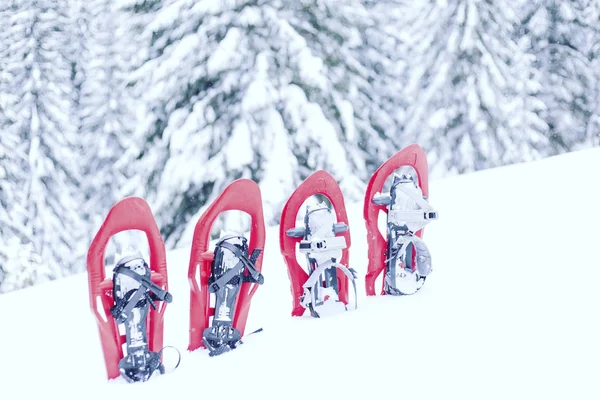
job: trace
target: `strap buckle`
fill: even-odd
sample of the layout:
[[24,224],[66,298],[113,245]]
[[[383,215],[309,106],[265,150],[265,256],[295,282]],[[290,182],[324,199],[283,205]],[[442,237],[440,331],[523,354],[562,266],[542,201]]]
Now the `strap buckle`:
[[220,289],[220,285],[217,282],[213,282],[209,284],[208,291],[211,293],[215,293]]
[[337,236],[328,238],[309,240],[302,240],[299,245],[299,251],[305,253],[316,252],[320,252],[343,249],[347,247],[345,237],[341,236]]

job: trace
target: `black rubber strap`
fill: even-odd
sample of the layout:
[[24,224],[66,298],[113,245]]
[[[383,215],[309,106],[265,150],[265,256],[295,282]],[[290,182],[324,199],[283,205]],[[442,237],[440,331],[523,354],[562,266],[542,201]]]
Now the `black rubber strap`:
[[218,291],[222,287],[228,283],[232,278],[240,274],[244,267],[244,263],[240,260],[234,267],[230,269],[218,279],[211,283],[209,283],[209,289],[208,287],[210,293],[214,293]]
[[[131,278],[141,284],[126,304],[124,301],[117,301],[115,306],[111,311],[111,315],[120,323],[126,322],[125,321],[122,316],[127,316],[137,305],[144,296],[154,310],[158,309],[154,303],[154,299],[164,301],[168,303],[172,303],[172,295],[168,292],[145,277],[138,274],[130,269],[123,266],[119,266],[112,271],[116,274],[122,274]],[[148,293],[148,289],[152,292],[153,297]]]
[[123,266],[119,266],[112,271],[116,274],[122,274],[127,276],[135,280],[140,283],[140,285],[151,291],[158,300],[164,301],[171,304],[173,298],[171,294],[144,276],[138,274],[130,269]]
[[140,299],[141,300],[145,293],[145,288],[142,286],[140,286],[133,295],[122,310],[120,314],[120,315],[124,315],[127,316],[136,306]]
[[262,249],[256,249],[254,250],[250,259],[248,259],[244,253],[236,246],[227,242],[223,242],[218,245],[231,251],[240,261],[232,268],[225,272],[220,278],[209,284],[209,292],[213,293],[217,291],[229,282],[236,276],[240,274],[244,269],[244,266],[249,272],[251,277],[255,283],[261,284],[265,281],[262,275],[254,266],[254,263],[258,257]]
[[236,246],[227,242],[223,242],[219,245],[231,251],[235,256],[239,258],[241,262],[245,265],[249,272],[255,280],[259,281],[260,272],[258,272],[254,266],[254,263],[258,257],[262,249],[255,249],[252,254],[251,259],[248,259],[246,255]]

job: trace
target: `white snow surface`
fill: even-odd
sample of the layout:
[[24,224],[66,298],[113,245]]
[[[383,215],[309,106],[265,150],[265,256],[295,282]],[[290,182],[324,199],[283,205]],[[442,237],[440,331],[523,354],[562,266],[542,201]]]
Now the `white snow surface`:
[[[430,200],[441,216],[425,228],[424,238],[432,254],[433,271],[420,293],[404,297],[365,297],[364,282],[367,260],[362,204],[347,204],[352,238],[350,265],[358,271],[359,309],[319,319],[290,316],[292,302],[286,268],[279,250],[278,227],[268,229],[263,268],[265,282],[253,299],[246,332],[262,327],[264,331],[248,337],[237,350],[211,359],[204,348],[188,353],[189,286],[187,280],[189,246],[168,253],[169,285],[175,301],[166,307],[164,344],[176,346],[183,354],[179,369],[144,383],[128,384],[121,378],[107,382],[96,323],[89,307],[86,273],[0,295],[0,378],[2,399],[167,399],[374,399],[600,399],[599,379],[600,235],[600,186],[596,175],[600,168],[599,147],[536,161],[430,182]],[[173,360],[170,353],[165,355],[166,364]]]

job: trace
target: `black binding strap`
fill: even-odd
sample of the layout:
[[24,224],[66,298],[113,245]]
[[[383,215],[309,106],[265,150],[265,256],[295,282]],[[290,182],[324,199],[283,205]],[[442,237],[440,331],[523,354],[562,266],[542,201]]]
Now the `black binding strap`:
[[123,274],[137,281],[140,285],[128,301],[120,300],[115,301],[115,306],[111,307],[110,311],[112,316],[117,320],[117,323],[122,323],[126,321],[127,316],[138,304],[143,297],[149,302],[153,309],[157,308],[153,301],[157,300],[164,301],[168,303],[172,302],[173,298],[171,294],[144,276],[138,274],[125,266],[119,266],[113,270],[115,276],[118,274]]
[[244,282],[248,282],[261,284],[264,282],[264,278],[260,272],[255,268],[254,264],[263,249],[254,249],[250,258],[249,258],[236,246],[225,241],[218,244],[218,246],[223,247],[231,251],[239,260],[237,264],[226,272],[219,278],[210,284],[209,285],[209,292],[214,293],[231,281],[234,277],[238,275],[246,268],[250,274],[244,277]]
[[172,295],[167,291],[163,289],[148,278],[144,276],[140,275],[128,268],[124,266],[120,266],[116,268],[112,271],[116,274],[123,274],[139,282],[143,286],[147,289],[151,291],[156,296],[158,300],[164,301],[168,303],[172,303]]

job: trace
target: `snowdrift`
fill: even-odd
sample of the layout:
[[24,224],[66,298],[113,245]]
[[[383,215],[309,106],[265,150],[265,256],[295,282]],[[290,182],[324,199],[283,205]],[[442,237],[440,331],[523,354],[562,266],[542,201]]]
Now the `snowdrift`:
[[187,271],[190,248],[182,248],[168,253],[169,286],[174,299],[165,312],[165,345],[175,345],[182,353],[181,365],[173,372],[140,384],[127,384],[121,378],[107,382],[96,324],[89,308],[87,280],[83,274],[0,296],[0,398],[5,399],[36,399],[56,396],[62,399],[185,399],[189,398],[294,399],[364,398],[451,399],[600,399],[599,377],[600,237],[600,184],[596,176],[600,168],[600,149],[595,148],[538,161],[430,182],[430,202],[440,213],[440,220],[427,226],[425,238],[433,256],[433,272],[422,290],[411,297],[365,297],[364,280],[367,262],[362,204],[347,205],[352,239],[349,264],[359,272],[359,308],[328,318],[290,317],[292,302],[286,268],[279,250],[277,226],[268,229],[263,266],[265,283],[254,296],[246,332],[262,327],[265,331],[248,337],[236,351],[211,359],[204,348],[187,353],[189,298]]

